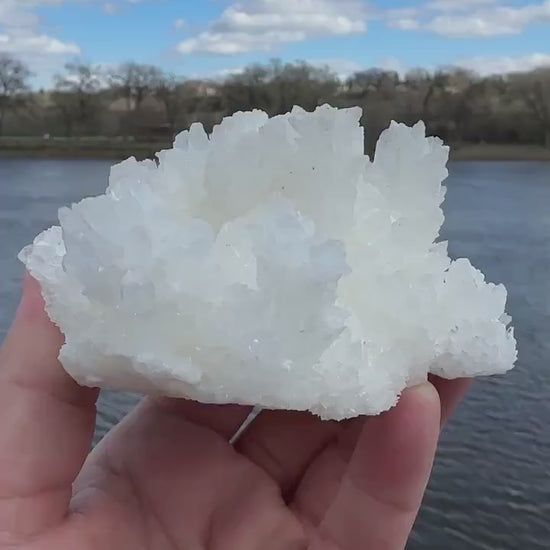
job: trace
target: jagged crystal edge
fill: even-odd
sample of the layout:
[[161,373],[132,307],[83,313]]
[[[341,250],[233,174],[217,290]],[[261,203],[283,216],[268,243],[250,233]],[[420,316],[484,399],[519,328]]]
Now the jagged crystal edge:
[[373,162],[364,155],[360,108],[338,109],[324,106],[309,114],[297,107],[287,115],[270,118],[263,112],[238,113],[223,120],[208,137],[199,123],[176,137],[173,149],[160,152],[157,161],[138,162],[132,158],[113,167],[106,193],[59,210],[59,224],[40,234],[19,256],[33,276],[40,282],[48,314],[66,336],[59,358],[67,372],[81,384],[192,398],[205,402],[253,404],[268,408],[310,410],[324,418],[339,419],[382,412],[393,406],[404,388],[425,380],[429,371],[447,378],[503,373],[513,367],[517,353],[510,317],[505,314],[506,289],[488,282],[466,259],[449,260],[446,244],[437,240],[444,218],[442,208],[448,150],[438,138],[427,138],[422,122],[411,128],[394,122],[380,137]]

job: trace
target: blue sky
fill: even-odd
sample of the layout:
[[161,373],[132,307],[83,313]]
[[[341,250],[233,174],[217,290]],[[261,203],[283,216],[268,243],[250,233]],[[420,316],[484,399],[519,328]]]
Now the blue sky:
[[404,72],[409,68],[421,66],[431,69],[452,64],[460,64],[484,74],[512,70],[523,70],[550,63],[550,0],[392,0],[388,1],[332,0],[0,0],[0,51],[17,55],[31,65],[38,86],[48,86],[52,77],[68,60],[81,59],[105,67],[129,60],[156,64],[169,71],[188,76],[220,76],[254,62],[262,62],[274,57],[290,60],[301,59],[330,66],[341,76],[362,68],[380,66]]

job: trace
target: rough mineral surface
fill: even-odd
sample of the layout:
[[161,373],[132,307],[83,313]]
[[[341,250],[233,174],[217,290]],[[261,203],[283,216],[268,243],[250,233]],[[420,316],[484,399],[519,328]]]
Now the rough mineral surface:
[[128,160],[113,167],[106,193],[59,210],[59,225],[44,232],[19,255],[35,278],[40,281],[49,315],[67,337],[59,357],[66,370],[81,384],[187,397],[208,402],[253,404],[268,408],[309,409],[323,417],[337,419],[381,412],[395,404],[402,389],[425,380],[429,371],[447,378],[502,373],[513,367],[516,357],[515,341],[505,310],[506,288],[488,283],[466,258],[451,262],[444,242],[435,243],[444,218],[441,208],[448,150],[438,138],[426,138],[422,122],[411,128],[393,122],[380,138],[373,163],[364,155],[360,108],[340,110],[324,106],[309,114],[297,107],[289,114],[272,118],[259,111],[236,114],[224,120],[209,137],[198,123],[177,137],[173,149],[160,152],[157,162]]

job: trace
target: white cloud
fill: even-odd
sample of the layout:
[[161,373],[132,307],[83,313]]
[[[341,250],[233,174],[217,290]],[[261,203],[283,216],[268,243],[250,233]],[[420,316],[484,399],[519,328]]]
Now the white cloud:
[[0,53],[7,53],[16,57],[24,62],[30,69],[34,76],[32,82],[35,87],[50,87],[55,74],[62,70],[64,63],[81,53],[77,44],[62,41],[45,34],[36,33],[31,30],[18,30],[12,29],[5,32],[0,32]]
[[61,7],[66,4],[93,2],[105,13],[111,15],[122,10],[124,5],[135,4],[146,0],[114,0],[110,1],[100,0],[0,0],[0,53],[7,53],[20,59],[27,64],[34,74],[33,83],[36,87],[51,87],[54,75],[62,71],[65,63],[82,53],[78,44],[68,41],[64,41],[44,31],[44,21],[36,14],[36,8],[45,6],[56,7]]
[[410,8],[395,8],[389,9],[384,12],[385,16],[390,19],[408,18],[412,18],[420,15],[423,11],[419,8],[414,8],[408,7]]
[[402,30],[415,30],[419,28],[420,24],[419,18],[423,12],[418,8],[397,8],[387,10],[384,14],[384,16],[391,28]]
[[523,26],[511,21],[499,18],[494,18],[475,15],[458,17],[448,16],[440,16],[435,18],[423,27],[436,33],[443,36],[454,37],[486,37],[510,34],[518,34],[523,30]]
[[367,17],[364,4],[357,0],[242,0],[233,4],[223,11],[219,18],[213,22],[207,30],[180,43],[176,50],[183,54],[203,53],[229,55],[258,50],[268,50],[279,44],[291,43],[324,36],[348,35],[365,32]]
[[188,24],[187,21],[183,18],[179,18],[174,21],[173,26],[175,30],[181,30],[186,28]]
[[299,42],[307,39],[307,34],[300,31],[271,31],[258,35],[254,35],[243,32],[233,32],[229,35],[226,33],[217,33],[207,32],[203,33],[197,37],[186,40],[180,43],[177,48],[178,52],[184,54],[192,54],[201,53],[227,55],[233,55],[258,50],[268,50],[276,44],[294,42]]
[[393,28],[400,30],[420,30],[421,26],[420,22],[416,19],[408,17],[403,17],[401,18],[397,18],[390,20],[389,24]]
[[71,42],[65,42],[39,31],[38,26],[40,22],[38,17],[33,10],[36,6],[49,4],[53,5],[62,3],[62,0],[0,0],[0,52],[12,54],[25,60],[33,61],[34,57],[42,59],[46,56],[58,56],[77,55],[81,52],[79,46]]
[[103,6],[103,12],[108,15],[114,15],[118,13],[119,9],[119,7],[115,4],[111,2],[106,2]]
[[413,15],[399,14],[399,10],[387,10],[386,17],[389,26],[403,30],[427,30],[442,36],[462,38],[471,37],[488,37],[502,35],[520,34],[529,26],[542,23],[550,23],[550,0],[545,0],[539,3],[528,3],[522,6],[517,6],[508,5],[497,0],[434,0],[426,5],[425,9]]
[[32,30],[22,29],[8,29],[0,34],[0,52],[10,53],[19,57],[34,56],[42,57],[46,55],[76,55],[80,54],[80,49],[77,44],[70,42],[64,42],[48,35],[36,33]]
[[480,6],[492,5],[497,4],[498,0],[434,0],[428,4],[428,8],[433,10],[445,12],[462,11],[467,11]]
[[28,10],[24,2],[17,2],[14,0],[0,0],[0,26],[26,27],[36,25],[38,22],[38,17],[32,12]]
[[80,55],[81,51],[77,43],[61,40],[44,32],[41,28],[41,20],[34,10],[38,7],[47,5],[54,6],[63,4],[65,0],[0,0],[0,53],[5,53],[15,56],[27,64],[35,76],[34,81],[35,86],[49,86],[54,74],[62,69],[64,63],[73,57]]
[[504,74],[514,72],[527,72],[540,67],[550,66],[550,53],[534,53],[529,55],[515,57],[509,56],[501,56],[495,57],[485,56],[481,56],[459,60],[455,65],[472,70],[483,76],[495,74]]
[[28,26],[36,25],[39,21],[38,16],[33,11],[34,8],[45,6],[60,6],[65,3],[70,3],[85,2],[88,0],[0,0],[0,25],[13,27]]

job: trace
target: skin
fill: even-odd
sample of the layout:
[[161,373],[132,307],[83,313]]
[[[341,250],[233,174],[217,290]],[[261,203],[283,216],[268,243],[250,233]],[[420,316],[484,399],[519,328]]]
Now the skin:
[[0,550],[40,550],[144,549],[164,550],[356,550],[360,548],[383,550],[404,549],[428,482],[441,425],[447,420],[469,385],[469,380],[445,381],[436,379],[406,391],[395,408],[377,417],[361,418],[339,423],[324,422],[307,413],[287,411],[263,411],[233,447],[228,441],[250,412],[248,407],[206,405],[184,400],[146,398],[90,453],[96,410],[97,389],[79,387],[65,372],[56,359],[64,338],[47,317],[37,283],[27,275],[21,304],[0,356]]

